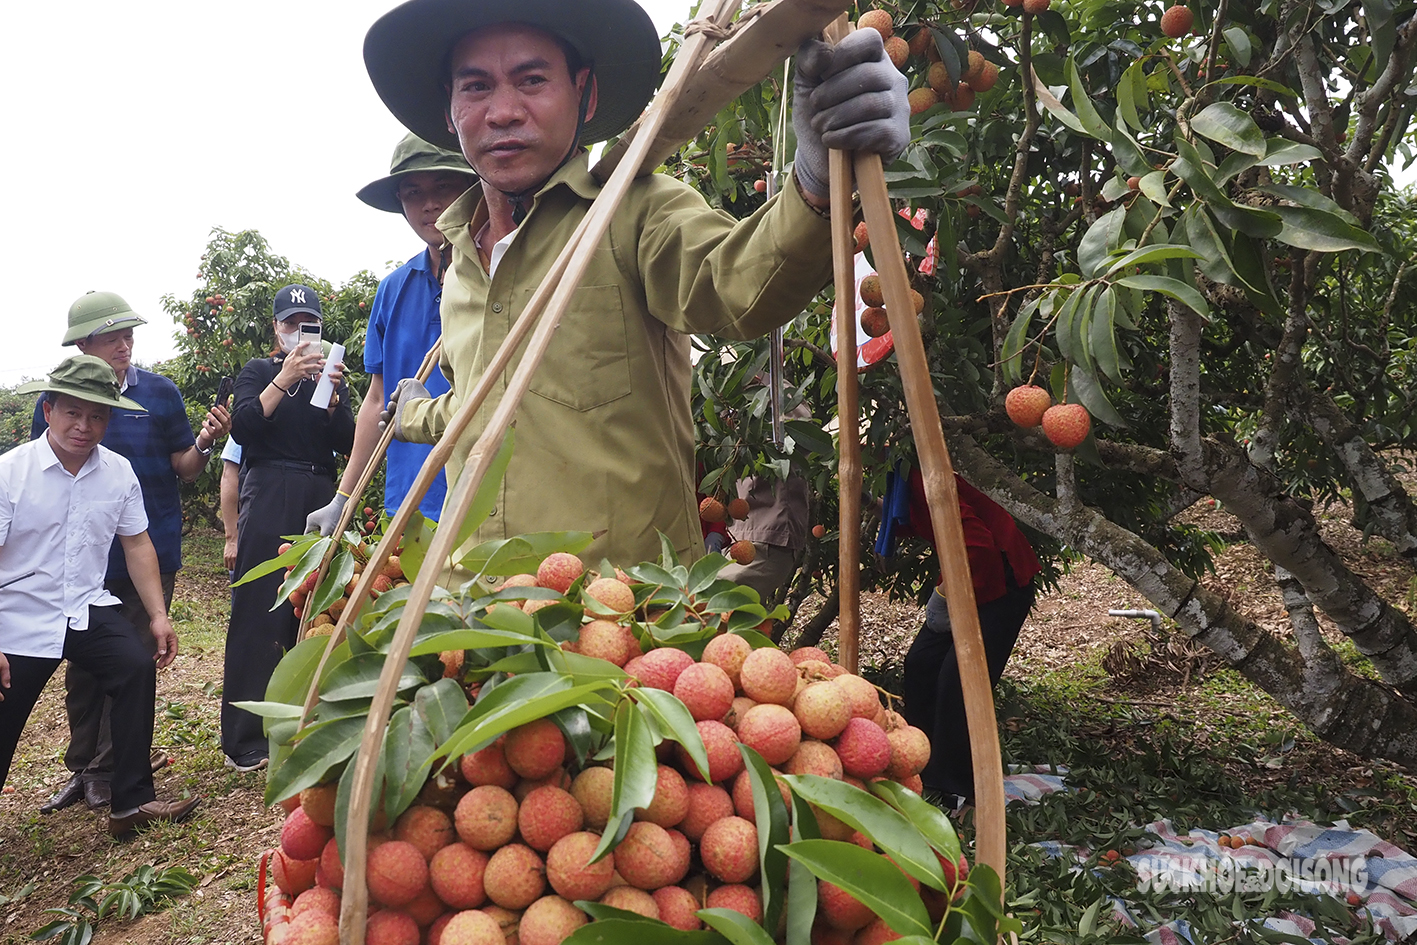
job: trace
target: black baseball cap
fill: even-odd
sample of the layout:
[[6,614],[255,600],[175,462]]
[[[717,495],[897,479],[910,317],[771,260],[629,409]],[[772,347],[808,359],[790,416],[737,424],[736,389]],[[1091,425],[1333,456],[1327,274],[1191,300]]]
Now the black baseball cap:
[[284,320],[296,314],[307,313],[322,319],[323,315],[318,294],[313,288],[299,284],[290,284],[278,290],[273,303],[273,314],[275,319]]

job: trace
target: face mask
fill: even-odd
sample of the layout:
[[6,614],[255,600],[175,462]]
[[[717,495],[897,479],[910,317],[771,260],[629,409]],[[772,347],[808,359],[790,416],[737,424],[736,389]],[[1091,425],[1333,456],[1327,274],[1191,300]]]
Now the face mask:
[[289,331],[277,330],[276,334],[281,350],[287,354],[293,353],[300,343],[300,334],[298,330]]

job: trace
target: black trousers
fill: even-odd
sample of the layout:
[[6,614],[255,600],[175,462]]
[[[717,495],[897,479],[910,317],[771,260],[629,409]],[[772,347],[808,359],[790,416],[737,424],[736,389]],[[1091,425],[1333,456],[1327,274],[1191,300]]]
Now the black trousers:
[[[270,677],[283,654],[295,644],[299,621],[288,601],[271,610],[285,573],[279,570],[256,581],[233,589],[230,621],[225,650],[223,701],[221,720],[223,752],[232,759],[269,751],[262,719],[232,705],[233,701],[264,701]],[[234,569],[238,579],[255,566],[276,556],[285,536],[304,533],[306,515],[330,502],[336,488],[330,476],[290,468],[255,466],[246,469],[240,490],[237,555]]]
[[[973,799],[974,789],[972,762],[958,663],[945,599],[937,592],[931,595],[924,623],[906,656],[904,686],[906,721],[928,734],[931,742],[931,758],[921,777],[926,790]],[[978,613],[991,683],[997,685],[1037,592],[1031,582],[1027,586],[1011,588],[1002,598],[979,606]]]
[[[101,698],[111,699],[110,713],[114,760],[111,789],[113,810],[132,809],[155,799],[150,763],[156,671],[151,644],[143,640],[131,623],[124,619],[116,606],[90,607],[88,629],[81,631],[71,629],[66,632],[62,658],[87,671],[95,681]],[[12,682],[0,704],[0,784],[7,776],[22,731],[44,687],[59,665],[60,659],[8,655]]]
[[[66,665],[65,686],[65,705],[71,738],[64,756],[65,766],[74,774],[82,773],[85,781],[108,781],[112,780],[114,763],[111,730],[111,701],[92,674],[71,661]],[[135,627],[140,639],[148,646],[150,655],[155,650],[150,631],[150,618],[132,581],[126,577],[105,581],[105,588],[122,602],[117,608],[120,615]],[[170,607],[175,585],[175,571],[159,575],[165,604]]]

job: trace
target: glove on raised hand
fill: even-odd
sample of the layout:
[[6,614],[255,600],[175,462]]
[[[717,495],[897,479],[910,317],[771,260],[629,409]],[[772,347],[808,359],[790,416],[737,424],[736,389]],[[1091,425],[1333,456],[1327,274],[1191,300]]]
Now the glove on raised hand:
[[837,149],[878,153],[887,165],[902,153],[910,140],[908,80],[887,58],[879,31],[873,29],[855,30],[834,47],[817,40],[808,40],[798,48],[794,86],[793,121],[797,144],[794,167],[804,190],[823,199],[829,197],[828,149]]
[[306,520],[305,534],[317,532],[323,537],[327,537],[333,534],[338,524],[349,497],[337,492],[329,504],[308,514]]
[[402,425],[402,414],[411,402],[432,398],[423,383],[414,378],[405,378],[399,381],[384,410],[380,413],[379,429],[382,433],[388,424],[393,423],[394,438],[403,442],[409,442]]

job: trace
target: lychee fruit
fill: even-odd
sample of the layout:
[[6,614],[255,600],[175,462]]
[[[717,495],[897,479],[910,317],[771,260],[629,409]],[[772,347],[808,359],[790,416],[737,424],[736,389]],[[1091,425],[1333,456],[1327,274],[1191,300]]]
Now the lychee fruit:
[[727,884],[718,887],[710,892],[706,899],[706,908],[721,908],[733,910],[745,916],[752,922],[760,922],[762,918],[761,902],[757,892],[749,886],[738,884]]
[[869,234],[866,223],[863,221],[858,223],[854,231],[855,251],[859,253],[865,250],[869,244]]
[[741,539],[732,543],[728,549],[728,557],[740,566],[749,564],[756,558],[756,549],[752,542],[746,539]]
[[595,863],[589,863],[600,841],[599,835],[589,832],[578,832],[562,838],[551,848],[546,860],[546,875],[553,889],[560,895],[571,901],[598,899],[612,885],[617,854],[613,852]]
[[[743,767],[742,757],[738,749],[738,741],[734,732],[721,722],[713,720],[706,720],[695,723],[705,746],[709,765],[709,781],[719,782],[735,776]],[[681,745],[677,750],[681,768],[693,777],[702,777],[696,765]]]
[[877,917],[872,911],[853,896],[836,886],[825,881],[820,881],[818,885],[818,905],[819,915],[833,928],[848,931],[853,931],[864,927]]
[[740,671],[740,681],[745,694],[759,703],[771,703],[781,705],[790,705],[796,693],[798,677],[797,669],[788,655],[773,647],[762,647],[755,650],[747,656]]
[[1079,403],[1057,405],[1049,408],[1042,417],[1042,426],[1044,434],[1054,445],[1062,449],[1074,449],[1086,439],[1091,427],[1091,419],[1086,409]]
[[676,929],[684,931],[694,931],[702,928],[702,922],[697,916],[700,905],[691,893],[679,886],[664,886],[651,894],[658,908],[660,920]]
[[486,854],[463,843],[453,843],[436,852],[429,866],[430,885],[439,898],[450,907],[457,909],[475,908],[485,902],[484,874],[489,858]]
[[382,910],[370,915],[367,920],[365,938],[367,945],[420,945],[421,933],[416,921],[407,913],[395,910]]
[[485,913],[477,910],[468,910],[454,914],[443,928],[437,945],[506,945],[503,931],[497,920]]
[[530,793],[543,786],[552,786],[568,791],[572,782],[570,777],[564,768],[558,767],[545,777],[538,779],[522,779],[512,791],[515,800],[520,805]]
[[[495,905],[485,905],[478,910],[492,918],[499,924],[504,936],[504,945],[518,945],[518,939],[519,923],[522,915],[520,911],[509,910]],[[430,935],[427,945],[442,945]]]
[[[928,110],[939,102],[938,94],[927,85],[911,90],[907,97],[911,116],[922,113]],[[859,252],[865,247],[858,247],[857,251]]]
[[868,28],[875,29],[881,34],[883,41],[893,37],[893,23],[891,14],[887,11],[879,9],[873,9],[863,13],[857,23],[857,29],[864,29]]
[[549,895],[538,899],[527,908],[520,920],[518,935],[520,945],[558,945],[580,927],[589,921],[589,917],[570,902],[556,895]]
[[961,80],[970,83],[972,87],[975,81],[982,73],[987,61],[981,53],[975,50],[970,50],[967,55],[967,63],[961,74]]
[[852,945],[883,945],[887,942],[893,941],[902,937],[881,919],[877,917],[857,932]]
[[1006,413],[1017,426],[1024,428],[1031,428],[1039,425],[1045,412],[1052,404],[1051,396],[1046,389],[1030,384],[1016,386],[1006,395],[1005,402]]
[[624,628],[619,624],[609,620],[597,619],[584,624],[580,629],[577,641],[578,646],[577,651],[585,656],[605,660],[622,667],[634,656],[638,654],[638,647],[632,652],[628,645]]
[[831,660],[827,653],[818,647],[814,646],[794,648],[788,655],[792,664],[800,666],[803,662],[816,661],[830,664]]
[[519,831],[524,842],[533,849],[542,852],[549,851],[554,844],[563,837],[581,830],[584,822],[583,810],[569,792],[558,787],[548,785],[536,788],[528,794],[519,806],[517,819]]
[[930,65],[926,74],[927,84],[942,99],[952,94],[955,87],[955,81],[951,78],[947,69],[941,62],[935,62]]
[[998,82],[1000,68],[992,62],[986,62],[980,75],[969,83],[976,92],[983,93],[992,90]]
[[860,317],[861,329],[870,337],[881,337],[890,331],[890,323],[886,308],[873,306],[863,310]]
[[861,677],[847,672],[833,678],[835,683],[845,689],[851,701],[853,717],[873,719],[881,708],[879,693],[875,686]]
[[536,582],[538,586],[552,589],[563,594],[567,592],[572,584],[584,573],[584,565],[576,555],[564,552],[556,552],[547,556],[539,565],[536,574]]
[[734,804],[728,792],[718,785],[699,783],[689,783],[687,787],[688,799],[688,808],[685,816],[677,826],[690,841],[698,842],[711,823],[734,814]]
[[343,885],[343,867],[335,837],[331,837],[325,846],[319,858],[318,872],[323,878],[322,885],[327,885],[335,889],[341,889]]
[[339,923],[337,919],[317,910],[309,910],[293,918],[286,926],[287,930],[285,942],[289,945],[339,945],[340,941]]
[[794,755],[786,762],[784,769],[786,773],[796,775],[808,774],[840,780],[844,773],[842,762],[833,747],[821,741],[804,740]]
[[614,774],[613,769],[606,767],[589,767],[577,775],[571,786],[571,793],[582,809],[585,819],[585,825],[594,830],[603,830],[607,823],[612,809]]
[[897,69],[903,69],[910,55],[908,43],[901,37],[893,36],[885,40],[884,45],[885,52],[892,63]]
[[301,806],[290,813],[282,826],[281,835],[281,849],[290,858],[296,860],[311,860],[319,857],[325,845],[333,835],[333,828],[315,823]]
[[451,819],[444,811],[428,806],[416,805],[408,808],[395,822],[393,833],[395,839],[411,843],[430,861],[436,852],[455,841],[456,836]]
[[636,809],[635,819],[651,822],[666,828],[673,827],[683,820],[688,811],[689,801],[688,789],[683,776],[675,769],[665,765],[658,765],[657,780],[655,791],[650,806]]
[[497,905],[510,909],[523,909],[542,895],[546,884],[546,868],[540,856],[527,845],[514,843],[503,846],[492,854],[484,871],[484,887],[488,898]]
[[695,663],[693,658],[683,651],[672,647],[658,647],[637,658],[638,662],[633,675],[643,686],[664,690],[672,693],[680,673]]
[[730,676],[724,669],[710,661],[688,665],[679,675],[674,685],[673,693],[688,709],[695,721],[720,720],[730,708],[735,694],[735,688]]
[[[613,577],[611,578],[599,578],[588,585],[583,592],[586,597],[591,598],[615,614],[622,615],[631,612],[635,607],[634,593],[628,585]],[[595,613],[588,608],[587,612],[595,617]]]
[[868,306],[884,306],[884,299],[880,279],[877,274],[871,274],[862,279],[858,290],[861,300]]
[[366,865],[369,894],[382,905],[396,908],[412,901],[428,886],[429,878],[428,865],[422,853],[411,843],[395,840],[381,844],[369,852]]
[[706,497],[700,502],[699,513],[701,520],[714,525],[726,521],[727,514],[725,506],[719,499],[712,497]]
[[311,888],[315,882],[316,873],[320,861],[318,856],[307,860],[297,860],[287,856],[283,850],[278,850],[270,862],[271,868],[272,880],[279,889],[288,895],[296,896]]
[[459,837],[475,849],[485,851],[495,850],[510,841],[517,831],[517,802],[510,792],[494,785],[483,785],[470,790],[458,803],[454,816],[455,829]]
[[891,747],[886,733],[874,722],[859,718],[852,718],[833,744],[846,774],[861,778],[871,777],[884,771],[891,759]]
[[745,696],[736,696],[729,710],[721,721],[736,733],[738,724],[747,711],[758,704],[753,700]]
[[1194,21],[1194,13],[1190,8],[1184,5],[1177,4],[1170,7],[1163,13],[1160,23],[1161,32],[1168,37],[1175,39],[1183,37],[1191,31]]
[[739,497],[735,497],[726,504],[726,510],[729,517],[735,520],[741,521],[747,518],[750,510],[749,504],[746,499]]
[[1023,5],[1023,9],[1030,14],[1037,15],[1049,9],[1051,0],[1024,0]]
[[632,825],[624,838],[615,849],[615,868],[628,884],[649,892],[677,881],[687,869],[687,854],[681,851],[665,829],[653,823],[638,821]]
[[891,748],[891,759],[885,771],[887,777],[897,781],[920,773],[929,761],[930,753],[930,742],[928,736],[920,729],[910,725],[887,732],[887,738]]
[[535,780],[545,778],[561,765],[565,757],[565,738],[553,720],[542,718],[518,727],[508,732],[503,745],[503,751],[508,765],[523,778]]
[[321,887],[314,887],[301,892],[295,899],[291,906],[291,913],[292,917],[311,910],[321,911],[337,919],[340,913],[341,901],[340,894],[332,890]]
[[702,656],[702,662],[716,665],[727,674],[736,692],[739,685],[739,676],[743,662],[752,651],[752,646],[744,637],[730,633],[723,633],[711,639],[705,647]]
[[337,784],[323,784],[304,789],[299,795],[299,806],[315,824],[325,827],[333,827],[335,822],[335,806],[337,790]]
[[661,917],[658,904],[651,894],[631,886],[618,886],[608,890],[599,900],[602,904],[638,914],[658,921]]
[[790,759],[797,750],[801,741],[801,730],[799,722],[792,711],[782,705],[769,703],[758,705],[749,710],[740,721],[736,733],[739,741],[758,752],[769,765],[779,765]]
[[757,830],[755,825],[742,817],[734,816],[718,820],[706,830],[699,844],[699,853],[706,869],[717,878],[727,883],[741,883],[755,875],[758,869],[759,858]]
[[833,679],[809,683],[798,695],[793,704],[793,712],[804,734],[810,737],[824,740],[833,738],[840,734],[852,717],[850,696]]

